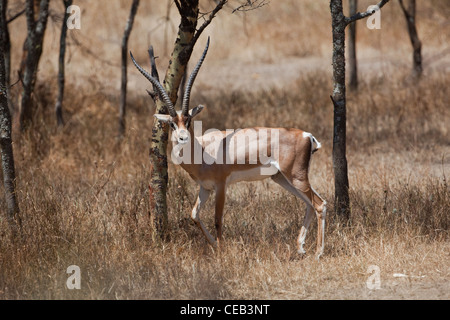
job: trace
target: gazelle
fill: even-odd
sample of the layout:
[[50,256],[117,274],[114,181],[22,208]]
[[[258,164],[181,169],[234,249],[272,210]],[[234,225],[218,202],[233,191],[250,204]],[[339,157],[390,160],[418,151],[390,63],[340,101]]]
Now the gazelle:
[[[307,232],[314,212],[318,217],[317,257],[323,254],[326,211],[326,203],[311,186],[308,179],[310,161],[313,153],[322,146],[311,134],[298,129],[282,128],[263,128],[259,127],[243,129],[235,132],[215,130],[211,132],[195,136],[191,120],[205,108],[201,105],[189,110],[190,91],[208,50],[209,40],[200,59],[189,78],[186,87],[182,103],[181,111],[176,111],[174,106],[163,86],[137,63],[131,53],[131,59],[139,71],[153,84],[162,100],[166,104],[169,114],[157,114],[153,115],[159,120],[169,124],[172,130],[172,138],[173,146],[172,157],[183,157],[183,161],[179,163],[200,186],[199,195],[192,211],[191,217],[195,223],[199,227],[209,243],[215,247],[222,242],[223,212],[226,194],[226,189],[230,184],[240,181],[254,181],[269,178],[305,202],[307,207],[306,215],[297,240],[299,254],[305,254],[304,245]],[[208,232],[200,218],[200,210],[208,199],[212,191],[215,191],[215,225],[217,236],[217,240]],[[200,156],[191,150],[200,151]]]

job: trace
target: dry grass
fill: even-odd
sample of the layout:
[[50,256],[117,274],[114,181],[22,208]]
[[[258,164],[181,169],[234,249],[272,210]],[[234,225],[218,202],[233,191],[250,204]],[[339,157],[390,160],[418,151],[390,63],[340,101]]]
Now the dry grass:
[[[199,76],[192,103],[203,103],[208,107],[200,116],[204,128],[239,128],[256,125],[298,127],[313,133],[324,144],[312,162],[311,179],[314,187],[330,204],[324,257],[318,262],[314,257],[316,227],[311,228],[306,245],[308,253],[303,259],[297,255],[295,243],[303,218],[304,204],[270,181],[238,184],[228,189],[224,228],[225,246],[221,252],[214,252],[188,217],[198,189],[181,168],[170,166],[169,208],[170,230],[167,240],[152,240],[148,217],[148,147],[153,108],[143,89],[147,84],[135,74],[131,76],[127,134],[121,145],[116,142],[118,95],[115,86],[117,68],[100,62],[80,48],[73,48],[70,66],[82,68],[68,79],[68,85],[79,89],[67,91],[66,117],[69,121],[62,131],[55,128],[52,109],[55,85],[52,53],[46,56],[41,66],[41,78],[36,96],[39,106],[33,129],[14,139],[18,182],[18,195],[23,223],[23,238],[12,239],[5,219],[0,220],[0,299],[371,299],[448,299],[450,273],[449,216],[450,116],[448,107],[449,85],[448,70],[429,67],[420,84],[411,83],[408,66],[393,66],[400,53],[395,50],[380,54],[392,63],[380,72],[362,73],[360,92],[348,94],[348,153],[352,211],[351,223],[344,226],[333,213],[332,117],[330,70],[320,65],[286,79],[280,74],[281,86],[229,89],[201,79],[214,79],[214,67],[221,76],[220,64],[232,61],[245,72],[259,66],[294,61],[300,65],[307,54],[327,63],[329,43],[327,5],[314,1],[291,1],[281,4],[281,18],[270,19],[264,13],[248,14],[246,24],[249,37],[239,33],[234,50],[220,51],[228,46],[219,40]],[[105,21],[111,21],[111,29],[96,28],[93,35],[79,34],[87,45],[100,37],[114,40],[122,27],[112,23],[128,5],[118,1],[105,11]],[[303,14],[295,28],[302,30],[315,19],[317,27],[291,47],[293,34],[287,35],[281,21],[296,21],[295,9]],[[224,14],[210,32],[219,38],[221,23],[225,38],[244,22]],[[66,268],[74,264],[81,267],[82,290],[68,290]],[[377,265],[381,271],[381,290],[369,290],[366,286],[369,265]],[[105,48],[93,47],[96,51],[105,52],[104,61],[119,61],[114,45],[104,39]],[[440,26],[440,18],[428,7],[419,13],[436,31]],[[434,39],[425,37],[424,42],[436,47],[428,57],[445,49],[440,42],[449,35],[445,33]],[[213,231],[213,204],[210,200],[202,213],[206,226]],[[385,47],[405,30],[400,22],[383,40]],[[152,17],[163,16],[164,7],[144,4],[141,12],[153,12]],[[361,38],[363,59],[373,59],[368,41]],[[135,46],[141,60],[146,60],[144,43]],[[48,36],[46,49],[55,50],[53,37]],[[143,16],[137,23],[137,30],[146,29]],[[393,273],[405,273],[409,278],[394,278]],[[266,35],[261,24],[274,26]],[[86,25],[95,19],[86,12]],[[15,29],[15,33],[22,35],[25,30]],[[226,77],[225,81],[244,81]],[[101,77],[111,77],[107,84]],[[276,11],[272,4],[267,10]],[[307,10],[317,14],[315,18]]]

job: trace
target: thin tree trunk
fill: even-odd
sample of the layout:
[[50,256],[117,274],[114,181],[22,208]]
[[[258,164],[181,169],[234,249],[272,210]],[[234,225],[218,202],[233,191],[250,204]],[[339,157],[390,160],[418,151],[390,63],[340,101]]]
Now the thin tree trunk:
[[65,9],[64,17],[62,23],[60,39],[59,64],[58,81],[58,94],[55,106],[55,113],[57,121],[57,126],[63,126],[64,122],[62,112],[64,95],[65,81],[65,58],[66,46],[67,24],[67,20],[70,15],[67,11],[68,7],[72,5],[73,0],[63,0],[64,5]]
[[5,70],[5,81],[7,98],[8,102],[8,107],[11,114],[13,110],[12,102],[10,96],[10,85],[11,63],[11,47],[9,31],[8,26],[8,22],[6,16],[7,5],[8,1],[6,0],[1,0],[1,7],[0,12],[1,16],[0,21],[1,21],[0,32],[2,33],[1,37],[3,37],[3,43]]
[[119,112],[119,137],[123,137],[125,133],[125,129],[126,125],[125,121],[126,111],[127,87],[127,75],[128,43],[129,37],[131,33],[135,17],[139,4],[140,0],[133,0],[131,8],[130,13],[124,33],[122,41],[122,71],[121,94]]
[[[167,205],[166,196],[168,180],[167,146],[169,133],[167,125],[159,121],[154,121],[152,131],[152,136],[150,150],[149,154],[151,163],[151,178],[149,186],[150,192],[150,212],[154,228],[158,234],[163,235],[167,227],[168,216],[167,215]],[[192,42],[196,30],[198,15],[198,0],[191,1],[182,1],[177,5],[181,16],[181,23],[180,23],[177,37],[163,84],[173,104],[176,105],[178,90],[186,67],[192,53],[193,47]],[[167,109],[162,100],[156,99],[156,114],[167,114]]]
[[[349,55],[349,88],[352,90],[356,90],[358,86],[357,68],[356,45],[356,21],[349,25],[348,53]],[[357,10],[357,0],[349,0],[349,16],[356,14]]]
[[416,25],[416,0],[409,0],[408,8],[405,7],[403,0],[399,0],[400,5],[405,17],[407,24],[408,31],[410,39],[413,49],[413,75],[417,77],[421,76],[423,71],[422,62],[422,56],[421,54],[422,44],[418,36]]
[[[14,160],[11,133],[11,118],[9,110],[7,97],[8,91],[8,87],[5,64],[5,49],[6,43],[3,32],[1,33],[0,48],[0,148],[5,194],[7,210],[7,218],[14,230],[20,224],[19,209],[16,196],[16,182]],[[6,24],[6,16],[2,14],[0,18],[0,25],[3,26]],[[1,1],[0,4],[1,8],[0,9],[3,12],[6,1]]]
[[345,70],[345,30],[346,24],[345,17],[343,13],[342,0],[331,0],[330,5],[332,20],[333,48],[333,55],[332,59],[333,69],[333,93],[332,98],[334,105],[334,126],[333,149],[333,164],[335,176],[335,204],[336,212],[341,216],[348,218],[350,213],[348,174],[346,152],[346,99]]
[[[20,66],[18,71],[20,79],[23,79],[24,73],[25,73],[26,61],[28,53],[28,46],[27,42],[28,38],[28,34],[27,32],[27,36],[23,45],[22,56]],[[33,19],[29,22],[34,22],[38,20],[38,17],[40,5],[40,0],[32,0],[33,4]],[[27,20],[27,31],[29,33],[28,22],[29,15],[27,15],[27,7],[29,10],[29,7],[30,3],[26,2],[24,12],[26,16]],[[30,0],[25,0],[28,1]]]
[[[176,105],[178,90],[184,74],[194,46],[200,35],[227,2],[227,0],[222,0],[218,1],[216,6],[209,14],[201,26],[197,30],[198,15],[199,11],[198,6],[198,0],[174,0],[181,18],[177,36],[163,85],[173,104]],[[164,236],[167,229],[167,224],[168,220],[166,196],[168,181],[168,165],[167,161],[168,127],[165,123],[158,121],[154,121],[152,129],[152,134],[149,155],[151,166],[150,171],[151,177],[149,185],[150,197],[150,214],[155,235]],[[154,99],[156,104],[156,114],[167,114],[167,108],[157,94],[150,93]],[[152,62],[152,74],[156,74],[156,67],[151,47],[149,51]]]
[[26,0],[26,15],[28,35],[26,41],[26,57],[23,78],[23,89],[19,115],[20,127],[23,131],[32,122],[33,114],[33,108],[31,96],[35,83],[39,61],[42,53],[43,41],[48,19],[48,12],[49,0],[41,0],[40,2],[38,20],[35,20],[35,15],[34,0]]
[[[337,214],[348,220],[350,216],[350,206],[349,191],[348,168],[346,154],[346,90],[345,75],[346,71],[345,60],[345,29],[347,25],[376,13],[374,8],[362,13],[359,12],[346,18],[343,12],[342,0],[330,0],[330,9],[332,21],[333,57],[332,55],[333,73],[333,93],[331,97],[334,107],[334,125],[333,148],[333,164],[335,179],[335,206]],[[381,0],[377,5],[379,11],[390,0]]]

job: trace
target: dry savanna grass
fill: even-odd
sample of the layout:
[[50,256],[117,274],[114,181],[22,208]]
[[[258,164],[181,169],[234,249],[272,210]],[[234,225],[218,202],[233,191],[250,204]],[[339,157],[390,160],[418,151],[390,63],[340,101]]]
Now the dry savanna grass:
[[[225,207],[224,230],[225,245],[219,253],[208,246],[202,234],[189,218],[198,188],[181,168],[171,165],[168,197],[169,211],[169,228],[166,239],[153,239],[148,217],[149,143],[154,106],[144,90],[149,85],[130,67],[129,94],[126,137],[119,145],[117,138],[120,39],[129,4],[125,1],[110,2],[109,7],[78,1],[83,10],[83,28],[75,35],[82,46],[70,41],[65,114],[67,123],[61,131],[57,129],[53,114],[56,85],[55,72],[58,28],[50,21],[35,97],[38,106],[32,128],[22,134],[16,132],[14,141],[19,203],[23,225],[23,237],[12,238],[3,211],[0,220],[0,299],[448,299],[450,290],[449,223],[450,112],[448,102],[450,81],[448,65],[448,24],[443,16],[450,10],[446,1],[418,1],[419,33],[424,44],[425,75],[418,83],[409,77],[410,50],[404,23],[399,17],[397,3],[389,3],[383,11],[385,27],[373,36],[361,25],[359,37],[361,70],[359,91],[348,93],[348,155],[352,220],[344,225],[333,211],[332,124],[330,47],[331,39],[327,2],[284,0],[243,15],[232,15],[229,10],[218,16],[208,31],[212,38],[212,47],[193,92],[192,105],[203,103],[207,109],[199,116],[204,128],[241,128],[255,125],[297,127],[313,133],[324,147],[314,155],[310,172],[312,185],[329,203],[324,256],[318,261],[314,257],[316,229],[314,220],[306,242],[307,255],[301,258],[296,251],[296,239],[303,220],[305,205],[269,180],[256,183],[240,183],[229,188]],[[166,6],[157,1],[148,1],[143,3],[129,44],[139,61],[145,61],[147,41],[164,51],[164,25],[158,27],[158,19],[165,14]],[[17,64],[25,31],[22,17],[11,25],[14,55],[13,65]],[[81,290],[67,290],[67,269],[70,265],[81,267]],[[201,214],[209,230],[214,231],[213,203],[210,199]],[[379,268],[380,289],[370,289],[372,271],[371,266]],[[169,48],[177,21],[174,7],[173,17],[167,29]],[[161,54],[158,64],[163,71],[167,57]],[[103,20],[92,14],[101,10]],[[199,45],[192,59],[198,58]],[[0,208],[6,207],[1,196]]]

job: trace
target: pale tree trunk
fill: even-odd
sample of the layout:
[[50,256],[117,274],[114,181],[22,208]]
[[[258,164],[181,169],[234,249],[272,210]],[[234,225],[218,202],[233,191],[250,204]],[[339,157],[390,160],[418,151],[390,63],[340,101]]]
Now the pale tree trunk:
[[[48,12],[49,0],[41,0],[39,6],[39,15],[35,11],[35,2],[32,0],[26,0],[27,37],[25,45],[26,49],[26,55],[24,63],[23,80],[22,78],[23,86],[22,96],[19,113],[20,128],[23,130],[32,122],[33,114],[32,94],[34,89],[39,61],[42,53],[44,36],[48,19]],[[37,15],[39,19],[35,20],[35,15]]]
[[[357,66],[356,47],[356,22],[354,22],[349,25],[348,49],[349,59],[349,86],[350,90],[356,90],[358,86]],[[349,16],[356,14],[357,10],[357,0],[349,0]]]
[[413,49],[413,75],[420,78],[422,74],[423,70],[422,63],[422,56],[421,54],[422,44],[418,36],[416,25],[416,0],[408,0],[409,2],[408,8],[404,6],[403,0],[399,0],[400,5],[405,17],[407,24],[408,31],[410,39]]
[[[331,97],[334,107],[334,125],[333,148],[333,166],[335,178],[335,210],[338,215],[348,220],[350,216],[350,204],[349,191],[348,168],[346,154],[346,120],[347,116],[346,107],[346,79],[345,75],[346,71],[345,60],[345,30],[346,26],[358,20],[372,15],[375,11],[367,11],[363,13],[356,13],[349,17],[344,16],[342,4],[342,0],[330,0],[330,7],[332,22],[332,30],[333,52],[332,60],[333,68],[333,92]],[[383,7],[389,0],[383,0],[378,3],[379,8]]]
[[125,121],[126,111],[127,87],[127,74],[128,42],[132,29],[135,17],[139,4],[140,0],[133,0],[130,11],[130,13],[125,29],[122,41],[122,73],[121,90],[121,94],[119,110],[119,137],[123,137],[125,133],[125,129],[126,125]]
[[[8,106],[7,91],[8,84],[7,81],[5,65],[5,46],[6,44],[3,32],[2,32],[0,40],[0,149],[2,166],[4,190],[5,190],[6,210],[7,218],[14,231],[20,223],[19,210],[16,194],[16,182],[14,161],[12,141],[11,130],[11,118]],[[0,20],[0,25],[3,26],[6,24],[5,15],[1,15]],[[0,2],[1,10],[3,11],[6,1]]]
[[72,5],[73,0],[63,0],[64,5],[65,9],[64,17],[62,23],[60,39],[59,63],[58,80],[58,94],[55,106],[55,113],[57,121],[57,126],[63,126],[64,122],[62,113],[63,105],[64,94],[65,82],[65,58],[66,46],[67,24],[67,20],[70,15],[67,11],[68,7]]

